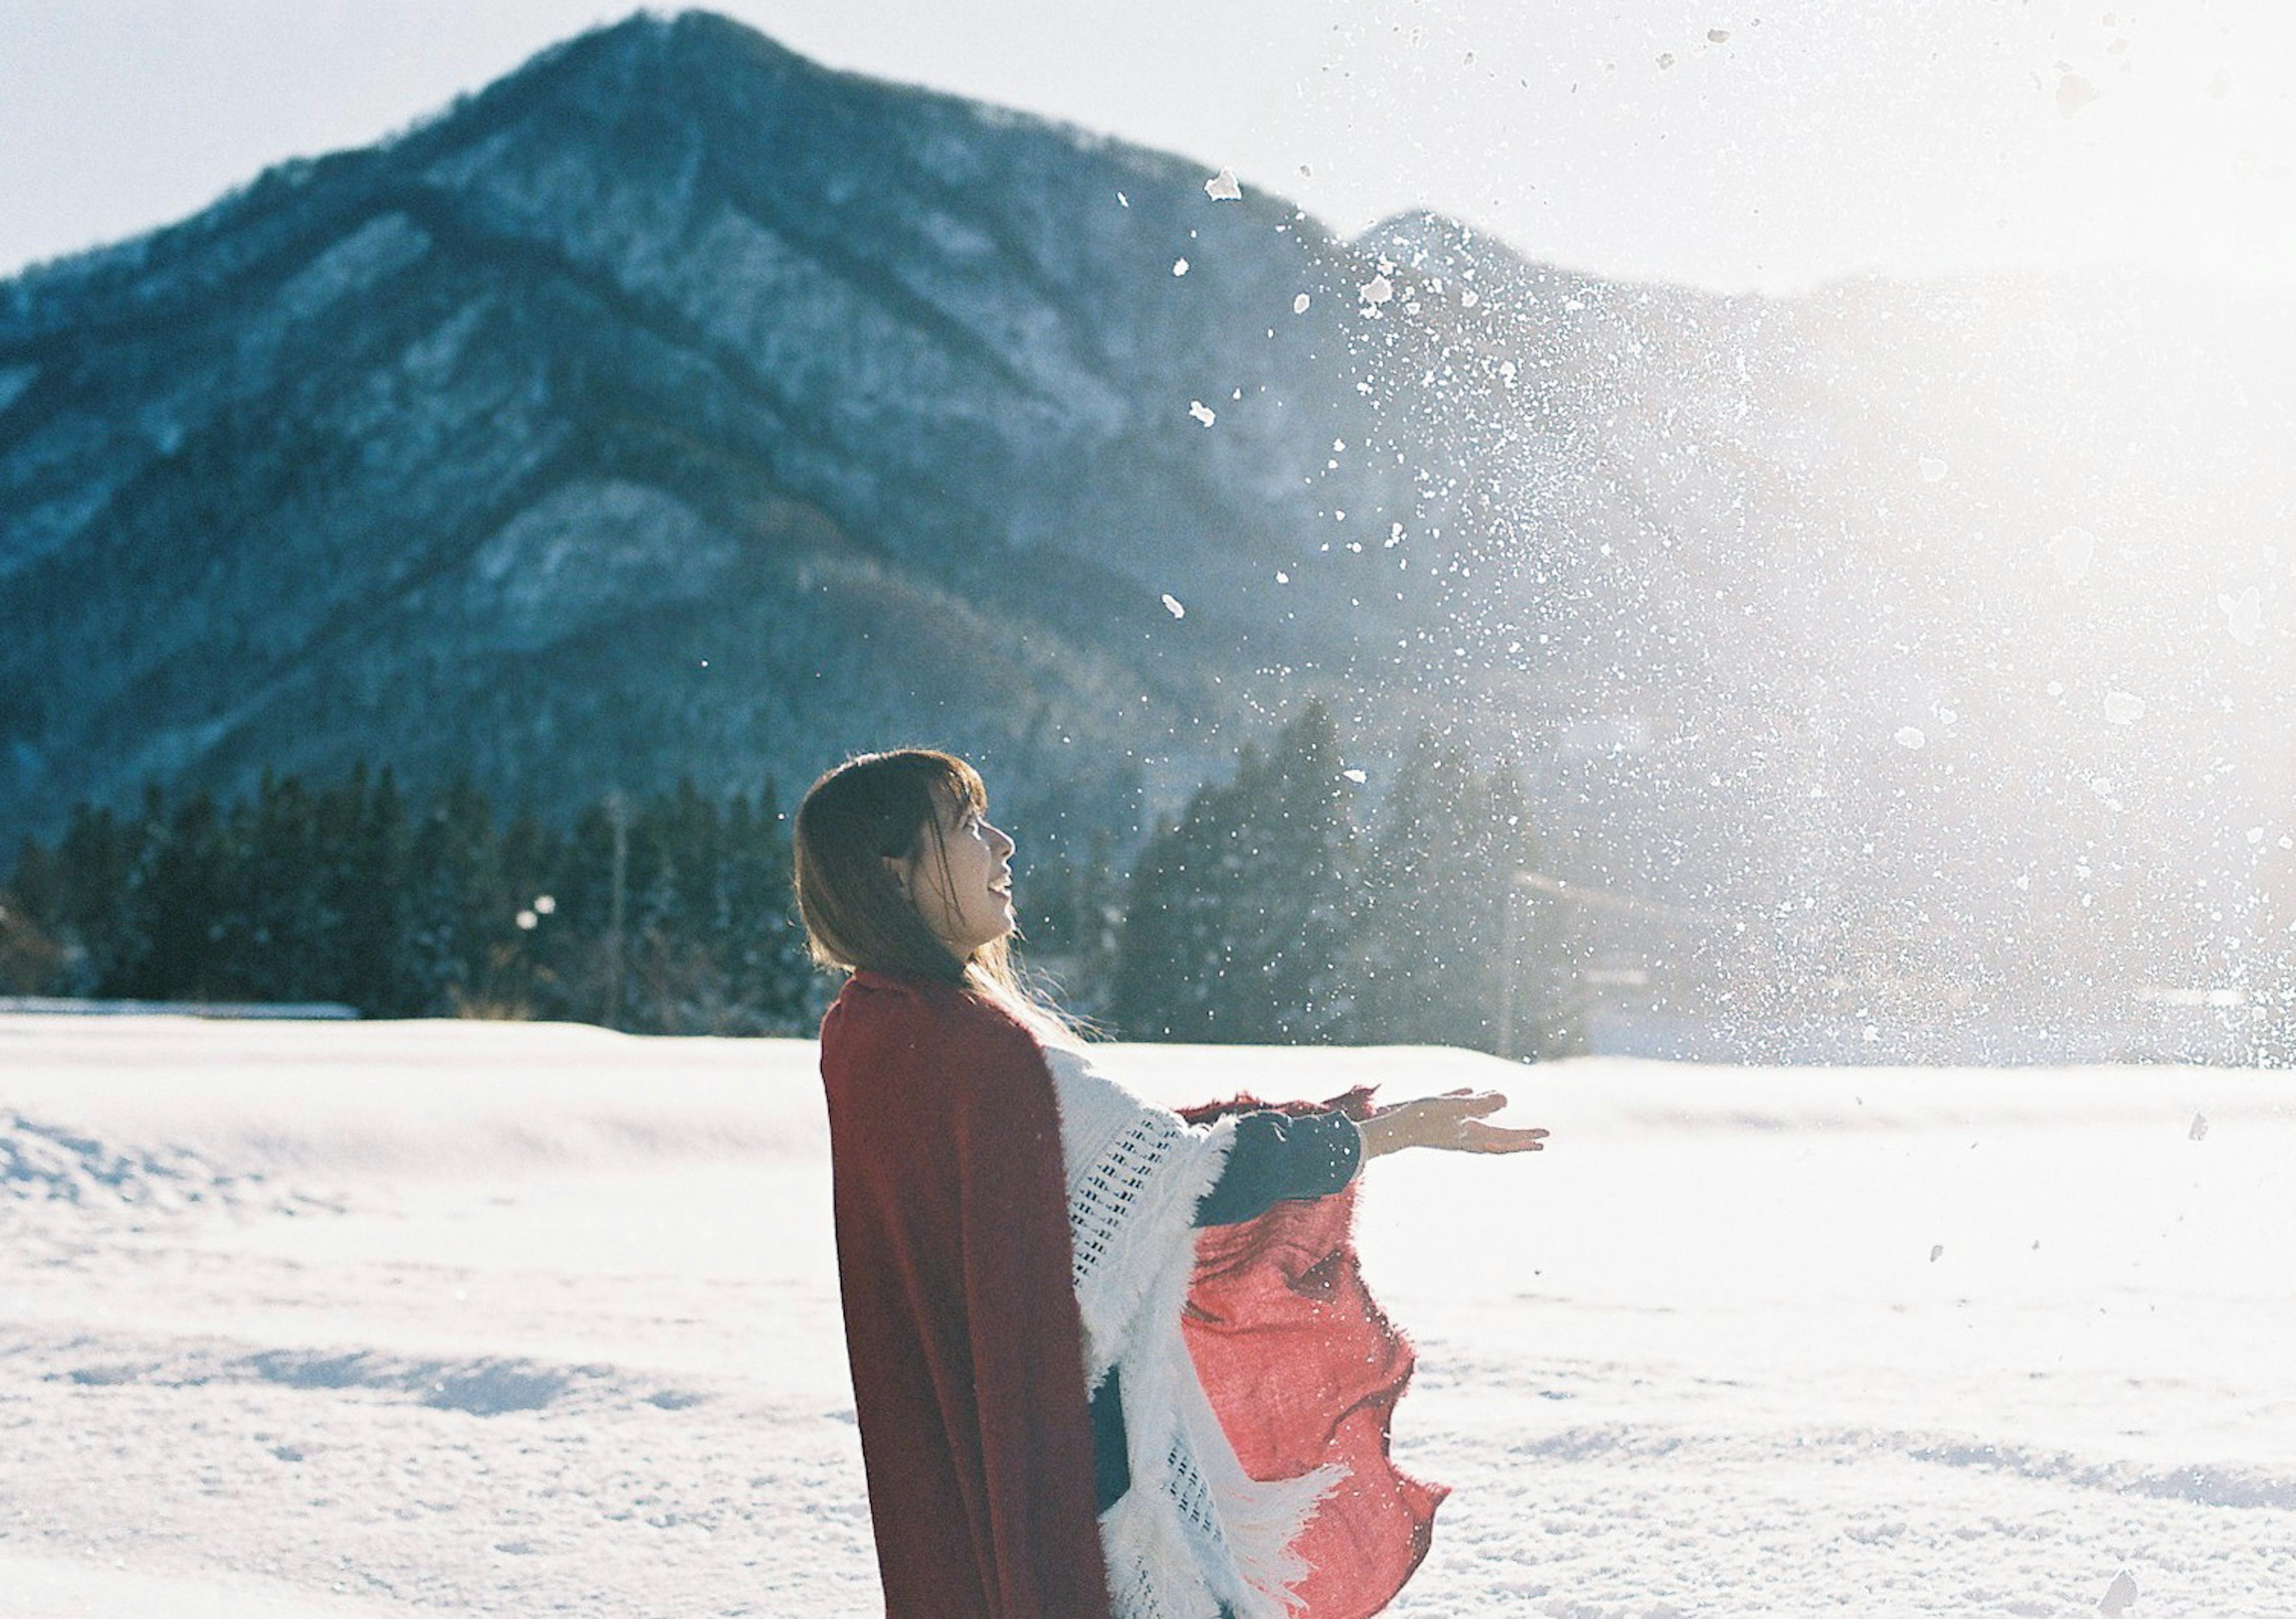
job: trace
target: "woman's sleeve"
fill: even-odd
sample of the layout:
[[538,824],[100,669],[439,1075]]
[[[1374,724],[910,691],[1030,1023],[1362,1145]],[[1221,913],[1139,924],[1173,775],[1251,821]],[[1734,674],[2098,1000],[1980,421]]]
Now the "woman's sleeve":
[[1297,1116],[1265,1108],[1235,1116],[1235,1136],[1220,1178],[1197,1205],[1193,1223],[1199,1228],[1238,1223],[1255,1219],[1282,1200],[1318,1198],[1340,1190],[1352,1181],[1362,1163],[1361,1134],[1354,1121],[1337,1109]]
[[977,1549],[997,1619],[1105,1619],[1109,1599],[1095,1509],[1095,1443],[1086,1391],[1082,1329],[1070,1282],[1070,1255],[1057,1110],[1041,1057],[1018,1030],[982,1056],[979,1083],[958,1085],[951,1125],[960,1167],[960,1229],[981,1461],[988,1544]]

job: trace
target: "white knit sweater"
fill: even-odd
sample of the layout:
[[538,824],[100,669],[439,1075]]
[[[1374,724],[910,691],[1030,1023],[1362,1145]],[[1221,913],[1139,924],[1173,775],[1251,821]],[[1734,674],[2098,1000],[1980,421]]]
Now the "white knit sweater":
[[1286,1588],[1307,1572],[1291,1548],[1318,1500],[1341,1478],[1341,1469],[1328,1467],[1293,1480],[1261,1484],[1246,1476],[1199,1383],[1180,1324],[1193,1263],[1195,1205],[1220,1177],[1234,1132],[1233,1120],[1198,1128],[1140,1100],[1095,1068],[1084,1052],[1056,1047],[1046,1051],[1061,1117],[1075,1285],[1085,1331],[1089,1392],[1115,1367],[1120,1375],[1131,1487],[1099,1520],[1117,1619],[1211,1619],[1224,1603],[1241,1619],[1284,1619],[1296,1599]]

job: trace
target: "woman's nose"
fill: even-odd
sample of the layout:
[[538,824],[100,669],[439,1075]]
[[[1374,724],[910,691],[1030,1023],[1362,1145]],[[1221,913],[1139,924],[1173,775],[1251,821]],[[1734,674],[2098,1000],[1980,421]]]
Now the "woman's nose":
[[1002,830],[992,826],[990,830],[994,837],[995,844],[999,846],[999,858],[1009,856],[1016,850],[1017,846],[1015,840]]

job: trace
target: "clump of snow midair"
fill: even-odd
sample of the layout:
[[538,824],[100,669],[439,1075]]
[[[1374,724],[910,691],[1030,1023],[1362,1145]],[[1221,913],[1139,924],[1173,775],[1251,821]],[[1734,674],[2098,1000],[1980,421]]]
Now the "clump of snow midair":
[[1293,314],[1298,315],[1306,313],[1310,306],[1311,300],[1310,295],[1302,291],[1295,297],[1292,305]]
[[1188,274],[1190,266],[1188,260],[1185,257],[1177,258],[1172,267],[1172,274],[1176,277],[1181,277]]
[[1214,200],[1241,200],[1242,193],[1238,180],[1231,168],[1224,168],[1203,184],[1208,197]]
[[1185,618],[1185,609],[1183,604],[1170,593],[1167,593],[1160,596],[1161,603],[1175,619]]
[[2204,1114],[2196,1112],[2188,1131],[2188,1139],[2196,1142],[2204,1140],[2209,1132],[2209,1122]]
[[1189,408],[1189,413],[1193,419],[1205,427],[1210,427],[1216,420],[1216,413],[1199,400],[1192,400]]
[[2146,704],[2141,697],[2128,692],[2113,691],[2105,696],[2103,707],[2104,716],[2110,724],[2123,725],[2132,724],[2143,718],[2146,711]]
[[1471,308],[1477,307],[1480,300],[1478,293],[1472,288],[1463,290],[1459,298],[1463,307]]
[[1918,466],[1919,474],[1924,482],[1934,483],[1941,481],[1945,477],[1948,470],[1946,462],[1939,458],[1925,456],[1919,458]]
[[2046,548],[2060,579],[2068,585],[2078,583],[2087,576],[2094,559],[2096,544],[2095,536],[2079,527],[2068,526],[2048,543]]
[[1350,767],[1343,770],[1341,773],[1347,781],[1360,785],[1367,781],[1367,773],[1360,768]]
[[2075,117],[2100,98],[2100,94],[2093,83],[2081,74],[2062,67],[2055,94],[2056,104],[2061,116],[2069,119]]
[[1927,740],[1925,734],[1920,728],[1909,724],[1900,727],[1894,734],[1894,740],[1900,746],[1909,750],[1918,750],[1924,747]]
[[1362,284],[1358,289],[1360,296],[1366,304],[1376,306],[1391,301],[1396,292],[1390,277],[1383,273],[1375,274],[1369,282]]
[[2234,640],[2244,645],[2255,645],[2259,638],[2262,614],[2260,588],[2251,585],[2237,595],[2219,594],[2217,604],[2228,618],[2227,629]]

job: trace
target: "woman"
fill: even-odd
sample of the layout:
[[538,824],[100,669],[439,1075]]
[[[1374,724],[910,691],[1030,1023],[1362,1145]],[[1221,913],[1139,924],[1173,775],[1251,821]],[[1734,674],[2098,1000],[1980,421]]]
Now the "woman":
[[1538,1150],[1545,1132],[1481,1123],[1505,1098],[1461,1094],[1379,1109],[1357,1124],[1334,1110],[1300,1118],[1264,1110],[1193,1127],[1095,1073],[1064,1023],[1018,987],[1006,951],[1013,928],[1010,838],[986,821],[986,791],[972,768],[946,753],[906,750],[857,757],[823,776],[799,809],[793,842],[799,904],[816,959],[851,976],[821,1028],[845,1322],[883,1589],[890,1619],[1280,1619],[1300,1568],[1290,1545],[1332,1477],[1329,1469],[1269,1484],[1247,1477],[1199,1385],[1181,1329],[1197,1226],[1250,1219],[1283,1198],[1319,1197],[1345,1186],[1363,1160],[1414,1145],[1472,1151]]

